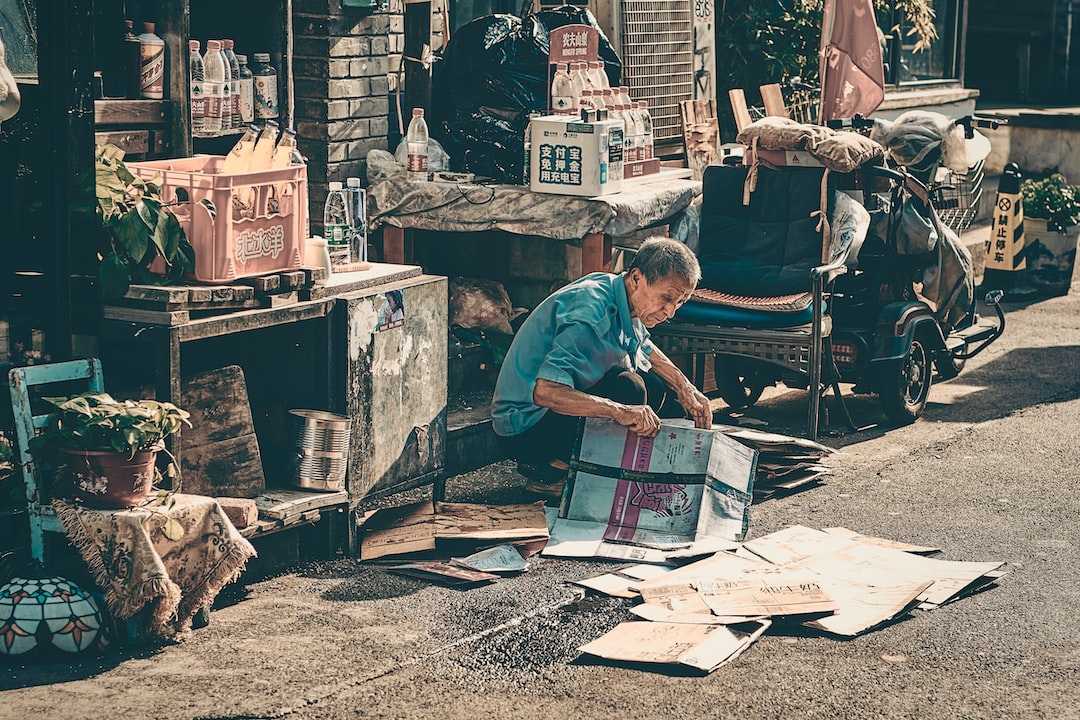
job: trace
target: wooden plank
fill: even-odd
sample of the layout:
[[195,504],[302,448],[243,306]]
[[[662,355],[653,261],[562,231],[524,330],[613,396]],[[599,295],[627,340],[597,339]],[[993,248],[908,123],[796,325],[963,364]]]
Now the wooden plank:
[[185,448],[182,456],[183,486],[186,492],[214,496],[253,498],[265,490],[265,481],[258,441],[255,432],[243,371],[239,366],[232,365],[193,376],[182,383],[182,406],[191,413],[192,428],[185,428],[183,435]]
[[131,284],[124,295],[124,299],[150,301],[164,303],[181,303],[188,302],[190,298],[190,288],[186,286],[166,286]]
[[275,519],[282,519],[294,516],[309,510],[318,509],[348,503],[348,494],[345,490],[334,492],[317,492],[300,490],[280,489],[271,489],[264,492],[255,498],[260,512],[260,516]]
[[274,308],[296,304],[300,301],[299,292],[295,290],[290,292],[274,294],[268,296],[268,306]]
[[305,267],[301,269],[305,274],[304,286],[309,287],[317,282],[324,281],[328,279],[330,275],[330,271],[326,268],[322,267]]
[[109,320],[119,320],[127,322],[140,323],[172,327],[187,324],[191,318],[187,310],[169,311],[160,311],[107,305],[102,307],[102,318]]
[[130,130],[128,131],[102,132],[95,132],[95,144],[100,145],[112,145],[123,151],[127,155],[144,155],[148,153],[151,147],[151,134],[149,130]]
[[739,88],[733,88],[728,91],[729,99],[735,120],[737,132],[740,132],[752,122],[746,101],[743,89]]
[[150,125],[167,123],[169,115],[169,101],[161,100],[94,100],[94,121],[96,126],[109,125]]
[[189,301],[193,303],[203,303],[212,301],[213,296],[211,287],[199,286],[189,286]]
[[302,271],[292,271],[279,273],[282,289],[296,289],[305,286],[307,278],[306,274]]
[[767,116],[782,117],[790,117],[783,98],[781,87],[778,83],[774,83],[760,86],[759,88]]
[[280,275],[276,274],[245,278],[239,281],[242,284],[252,287],[256,292],[263,293],[272,293],[277,291],[282,285]]
[[705,167],[720,163],[719,150],[719,128],[715,100],[680,100],[680,110],[683,128],[684,148],[688,166],[692,171],[692,178],[701,181]]

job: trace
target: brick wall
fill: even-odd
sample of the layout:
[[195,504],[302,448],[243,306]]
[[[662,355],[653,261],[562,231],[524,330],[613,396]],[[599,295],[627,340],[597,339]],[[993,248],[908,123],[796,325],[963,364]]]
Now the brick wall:
[[313,232],[321,231],[321,213],[329,181],[364,175],[366,155],[371,148],[387,149],[390,75],[398,70],[404,45],[403,0],[391,0],[374,12],[341,7],[341,0],[293,0],[293,66],[296,128],[301,152],[308,158],[309,197]]

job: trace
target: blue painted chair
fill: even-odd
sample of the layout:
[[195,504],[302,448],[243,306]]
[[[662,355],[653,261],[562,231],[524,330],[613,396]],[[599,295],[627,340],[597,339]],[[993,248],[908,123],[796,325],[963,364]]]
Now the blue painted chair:
[[9,371],[9,387],[16,425],[16,437],[18,448],[18,460],[24,479],[29,517],[31,554],[34,560],[44,561],[46,549],[45,534],[50,532],[65,535],[64,530],[51,507],[51,479],[38,464],[34,463],[28,451],[28,442],[46,422],[50,407],[39,402],[39,397],[105,391],[100,361],[96,359],[86,359],[15,368]]

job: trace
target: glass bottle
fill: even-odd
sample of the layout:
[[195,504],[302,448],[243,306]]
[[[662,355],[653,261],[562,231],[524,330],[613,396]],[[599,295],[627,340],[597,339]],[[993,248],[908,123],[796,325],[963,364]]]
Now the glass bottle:
[[255,64],[252,69],[254,85],[255,109],[255,117],[261,119],[276,119],[279,115],[279,111],[276,70],[270,64],[270,53],[254,53]]
[[277,141],[280,134],[280,126],[276,121],[268,120],[265,125],[253,149],[248,171],[264,171],[271,168],[274,153]]
[[248,60],[246,55],[238,54],[236,56],[239,68],[239,83],[240,115],[243,125],[250,125],[254,120],[254,84],[252,72],[248,67]]
[[141,43],[138,37],[134,32],[134,20],[127,18],[123,20],[124,29],[122,55],[122,71],[124,78],[124,87],[123,94],[126,99],[139,99],[141,94]]
[[225,157],[221,169],[221,174],[234,174],[248,171],[259,133],[259,127],[250,124],[242,136]]
[[274,149],[271,164],[271,169],[279,169],[289,167],[292,163],[293,155],[297,150],[296,131],[292,128],[286,128],[283,132]]
[[143,32],[138,38],[140,45],[140,97],[144,99],[162,99],[164,95],[165,47],[163,39],[155,34],[155,22],[143,22]]

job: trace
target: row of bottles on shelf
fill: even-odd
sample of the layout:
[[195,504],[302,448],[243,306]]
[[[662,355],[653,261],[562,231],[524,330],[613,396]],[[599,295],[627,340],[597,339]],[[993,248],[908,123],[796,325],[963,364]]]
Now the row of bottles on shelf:
[[357,263],[367,263],[366,198],[366,194],[359,177],[348,177],[344,185],[339,181],[331,181],[324,206],[323,229],[331,270],[343,270],[357,269]]
[[209,137],[233,133],[246,127],[256,120],[269,121],[279,117],[279,110],[276,71],[270,63],[270,55],[266,53],[254,53],[255,65],[249,69],[246,55],[235,53],[233,39],[207,40],[205,54],[200,54],[200,41],[189,40],[189,71],[192,135],[199,137]]
[[610,87],[601,61],[589,62],[557,63],[551,86],[552,109],[556,115],[581,116],[583,109],[587,114],[594,113],[600,120],[605,115],[609,118],[622,120],[624,124],[624,160],[629,163],[652,159],[654,155],[653,128],[647,102],[631,100],[628,86]]
[[103,52],[102,63],[102,94],[108,98],[141,99],[160,99],[164,98],[165,54],[164,41],[155,32],[155,22],[145,22],[141,23],[142,33],[135,35],[135,20],[124,18],[118,40]]
[[254,124],[249,125],[239,140],[225,157],[220,169],[221,174],[231,174],[284,168],[294,164],[303,164],[303,159],[297,148],[296,133],[292,128],[287,128],[282,132],[277,121],[269,120],[261,127]]

